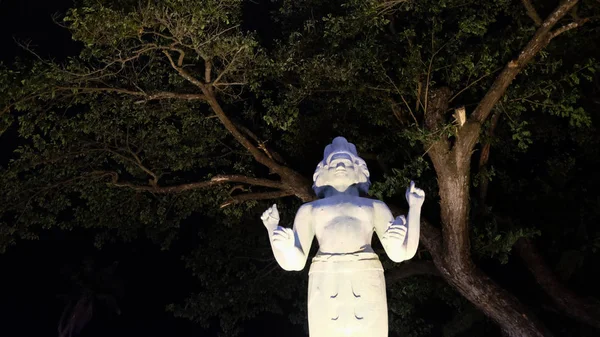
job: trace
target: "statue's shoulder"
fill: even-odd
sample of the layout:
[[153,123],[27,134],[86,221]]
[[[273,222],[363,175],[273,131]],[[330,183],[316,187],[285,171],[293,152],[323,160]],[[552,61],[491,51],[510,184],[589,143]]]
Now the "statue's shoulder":
[[375,209],[379,209],[388,210],[389,208],[383,201],[376,199],[369,199],[373,208]]
[[387,207],[382,201],[376,199],[370,198],[361,197],[357,197],[357,201],[363,206],[372,207],[374,208]]
[[309,211],[318,206],[318,202],[321,200],[316,200],[302,204],[298,210],[299,211]]

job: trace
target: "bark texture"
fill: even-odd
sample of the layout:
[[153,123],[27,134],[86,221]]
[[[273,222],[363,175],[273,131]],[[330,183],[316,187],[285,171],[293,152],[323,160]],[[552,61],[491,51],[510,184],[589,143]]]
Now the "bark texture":
[[[492,280],[475,266],[471,258],[469,235],[470,176],[471,152],[463,152],[461,133],[459,132],[453,147],[445,138],[435,139],[428,145],[430,149],[428,153],[436,171],[438,180],[442,225],[442,254],[433,256],[434,263],[446,280],[452,285],[466,298],[489,317],[498,323],[508,336],[548,336],[549,332],[519,300]],[[426,121],[444,121],[444,114],[448,109],[451,92],[447,88],[433,89],[431,104],[426,112]],[[428,123],[426,127],[436,130],[438,125]],[[474,129],[469,132],[480,132]]]

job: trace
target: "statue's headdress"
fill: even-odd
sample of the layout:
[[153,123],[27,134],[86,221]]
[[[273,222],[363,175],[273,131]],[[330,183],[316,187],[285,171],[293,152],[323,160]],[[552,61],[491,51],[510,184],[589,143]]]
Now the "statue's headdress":
[[359,158],[357,152],[355,144],[350,143],[343,137],[335,137],[332,143],[326,146],[324,151],[323,158],[324,161],[327,161],[328,158],[334,154],[339,153],[346,153],[351,155],[351,156]]
[[323,155],[323,160],[318,164],[313,177],[313,189],[318,196],[322,195],[325,189],[329,187],[328,185],[318,186],[316,183],[320,173],[331,157],[336,154],[346,154],[351,157],[356,169],[360,170],[363,176],[361,180],[355,184],[360,192],[367,193],[370,187],[369,172],[365,161],[358,156],[355,144],[350,143],[343,137],[336,137],[332,142],[332,143],[326,146]]

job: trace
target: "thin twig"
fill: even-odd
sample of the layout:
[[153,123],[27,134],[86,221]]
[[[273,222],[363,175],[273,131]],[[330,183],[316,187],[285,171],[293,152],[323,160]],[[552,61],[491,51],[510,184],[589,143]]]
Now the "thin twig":
[[231,67],[235,62],[236,59],[240,52],[246,48],[246,46],[242,46],[242,47],[238,49],[238,50],[234,55],[232,59],[227,65],[224,70],[220,72],[220,73],[214,81],[213,85],[217,85],[222,77],[229,71]]
[[398,95],[399,95],[406,106],[413,119],[414,120],[416,125],[418,126],[418,122],[412,110],[397,86],[396,85],[395,83],[387,73],[384,68],[382,64],[380,64],[384,74],[390,83],[395,89]]
[[492,74],[502,69],[502,67],[500,67],[486,74],[485,74],[479,78],[472,82],[462,89],[456,94],[450,98],[449,102],[451,102],[462,93],[467,90],[475,84]]

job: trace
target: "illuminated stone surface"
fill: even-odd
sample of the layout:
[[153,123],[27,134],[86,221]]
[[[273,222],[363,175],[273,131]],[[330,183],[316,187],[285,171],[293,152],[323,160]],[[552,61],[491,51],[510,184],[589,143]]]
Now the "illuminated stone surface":
[[313,259],[309,273],[308,300],[308,314],[310,337],[336,337],[340,336],[371,337],[383,337],[388,336],[387,306],[383,268],[371,245],[373,230],[377,234],[391,260],[399,262],[412,258],[416,253],[419,241],[420,211],[426,194],[412,183],[406,192],[406,198],[410,207],[407,218],[400,216],[395,219],[387,206],[381,201],[360,197],[358,192],[367,192],[370,184],[368,168],[364,160],[358,157],[355,146],[342,137],[337,137],[325,148],[323,160],[318,164],[313,177],[313,188],[320,199],[302,205],[296,215],[292,229],[279,226],[279,216],[276,205],[265,211],[261,217],[268,232],[274,256],[283,270],[296,271],[304,269],[314,236],[318,237],[319,251]]

